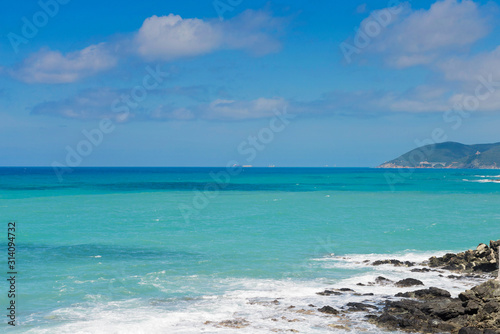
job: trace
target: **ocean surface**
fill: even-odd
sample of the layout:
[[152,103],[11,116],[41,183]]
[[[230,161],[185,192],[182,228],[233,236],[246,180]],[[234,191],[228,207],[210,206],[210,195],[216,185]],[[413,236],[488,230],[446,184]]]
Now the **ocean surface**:
[[392,258],[422,261],[432,255],[475,248],[478,243],[500,238],[500,170],[426,170],[404,171],[357,168],[249,168],[228,170],[223,168],[79,168],[58,178],[51,168],[0,168],[0,213],[4,255],[0,296],[0,308],[7,315],[7,223],[16,221],[16,304],[17,326],[11,329],[4,315],[0,332],[8,333],[290,333],[292,329],[302,333],[345,333],[338,325],[346,325],[355,332],[384,333],[363,320],[364,314],[353,314],[341,318],[317,312],[317,308],[328,305],[341,309],[348,301],[363,301],[366,297],[347,293],[340,296],[321,296],[315,293],[328,288],[350,288],[362,293],[374,292],[376,299],[407,290],[390,286],[361,286],[381,275],[393,280],[409,277],[420,279],[428,286],[440,286],[455,294],[478,282],[450,279],[430,273],[412,273],[405,267],[371,266],[362,261]]

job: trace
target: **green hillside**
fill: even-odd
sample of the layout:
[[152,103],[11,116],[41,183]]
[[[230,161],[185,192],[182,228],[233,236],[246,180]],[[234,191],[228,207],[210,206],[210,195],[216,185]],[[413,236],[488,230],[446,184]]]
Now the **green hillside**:
[[467,145],[455,142],[445,142],[423,146],[408,152],[393,160],[384,163],[378,168],[400,168],[404,167],[425,168],[466,168],[485,169],[500,168],[500,143],[488,144]]

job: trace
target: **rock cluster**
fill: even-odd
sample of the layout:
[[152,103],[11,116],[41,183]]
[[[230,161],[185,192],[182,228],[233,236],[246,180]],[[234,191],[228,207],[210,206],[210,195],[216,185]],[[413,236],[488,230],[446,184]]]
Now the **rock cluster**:
[[495,241],[491,241],[489,246],[482,243],[474,250],[468,250],[457,254],[449,253],[441,257],[431,257],[428,262],[429,267],[441,267],[447,270],[467,272],[487,272],[485,273],[494,272],[498,267],[498,248],[500,245],[500,240]]
[[389,259],[385,260],[378,260],[373,262],[372,264],[373,266],[377,266],[386,264],[390,264],[396,266],[400,266],[411,267],[415,265],[415,262],[407,261],[402,261],[395,259]]
[[415,299],[405,299],[394,301],[387,301],[381,315],[368,315],[369,320],[379,326],[392,330],[402,330],[410,332],[438,333],[443,332],[466,334],[470,333],[489,334],[500,334],[500,280],[490,280],[460,294],[458,298],[451,298],[450,293],[444,290],[432,287],[428,289],[424,289],[411,292],[397,294],[396,297],[406,297]]

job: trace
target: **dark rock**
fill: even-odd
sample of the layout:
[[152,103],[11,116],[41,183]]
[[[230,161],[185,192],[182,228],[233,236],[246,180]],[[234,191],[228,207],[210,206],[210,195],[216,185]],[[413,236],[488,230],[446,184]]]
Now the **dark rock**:
[[410,267],[415,265],[415,263],[414,262],[406,261],[402,261],[394,259],[391,259],[387,260],[378,260],[373,262],[372,265],[377,266],[385,264],[390,264],[396,266],[403,266]]
[[367,311],[370,309],[377,309],[375,306],[367,304],[355,302],[350,302],[345,305],[349,308],[349,311]]
[[431,267],[441,267],[446,270],[466,272],[482,272],[489,273],[495,271],[498,266],[498,245],[500,245],[500,240],[496,241],[490,241],[490,246],[482,243],[474,250],[470,250],[455,254],[449,253],[441,257],[431,257],[428,261],[428,265]]
[[393,282],[393,281],[384,277],[380,276],[375,279],[375,283],[382,285],[386,285],[394,283]]
[[349,292],[353,292],[355,291],[349,288],[340,288],[339,291]]
[[387,329],[429,333],[468,333],[495,334],[500,333],[500,280],[490,280],[460,294],[458,298],[451,298],[449,292],[434,287],[405,293],[400,293],[395,296],[401,297],[416,298],[394,301],[388,300],[381,314],[377,317],[369,317],[369,321]]
[[415,291],[415,293],[416,297],[422,299],[443,298],[450,298],[451,294],[447,291],[446,290],[434,287],[430,287],[429,289],[424,289]]
[[497,264],[495,263],[482,263],[473,267],[473,271],[491,272],[495,271],[497,268]]
[[489,329],[485,329],[483,332],[483,334],[500,334],[500,330]]
[[415,279],[411,278],[407,278],[397,282],[395,285],[399,287],[407,287],[420,285],[424,285],[422,281]]
[[471,289],[477,297],[481,298],[483,300],[495,299],[499,299],[500,297],[500,281],[498,280],[490,280],[486,282]]
[[464,327],[459,330],[458,334],[483,334],[483,330],[477,329],[479,328],[465,327]]
[[420,273],[433,271],[431,269],[427,268],[416,268],[409,270],[412,272],[418,272]]
[[428,299],[443,298],[449,298],[452,296],[451,295],[448,291],[434,287],[430,287],[429,289],[423,289],[410,292],[403,293],[399,293],[394,296],[398,297],[402,297],[413,298],[428,300]]
[[324,290],[323,292],[319,292],[316,294],[325,296],[336,295],[342,295],[342,293],[337,291],[329,290]]
[[477,314],[481,306],[478,302],[471,300],[464,305],[466,305],[464,310],[465,312],[465,314],[472,315]]
[[339,311],[332,307],[327,305],[317,310],[323,313],[332,314],[338,314],[339,312]]
[[494,313],[498,313],[500,310],[500,304],[499,302],[495,300],[491,300],[486,303],[483,308],[484,312],[488,314]]
[[483,332],[483,334],[500,334],[500,330],[496,329],[498,330],[490,329],[485,329]]
[[423,308],[424,312],[428,314],[439,318],[444,321],[459,317],[460,315],[464,315],[465,311],[459,299],[449,299],[443,299],[430,303]]

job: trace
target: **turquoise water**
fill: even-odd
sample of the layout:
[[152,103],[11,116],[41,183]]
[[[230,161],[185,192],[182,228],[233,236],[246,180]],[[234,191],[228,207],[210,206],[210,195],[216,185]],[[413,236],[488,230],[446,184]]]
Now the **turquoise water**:
[[[225,173],[226,169],[204,168],[77,168],[59,181],[51,169],[35,168],[0,168],[0,210],[5,232],[9,221],[17,221],[17,325],[11,329],[5,322],[1,325],[11,332],[50,333],[233,333],[234,329],[204,323],[239,318],[251,319],[250,324],[238,332],[265,333],[276,327],[284,329],[297,327],[303,332],[321,332],[325,330],[323,318],[283,324],[265,320],[273,314],[285,314],[285,309],[250,303],[256,298],[278,298],[298,304],[311,301],[319,287],[335,284],[348,285],[378,273],[355,263],[357,258],[424,257],[432,253],[463,250],[500,237],[500,185],[495,178],[500,172],[488,170],[418,170],[401,176],[395,171],[372,169],[280,168],[246,168],[216,184],[210,174]],[[8,305],[7,293],[0,293],[0,306]]]

